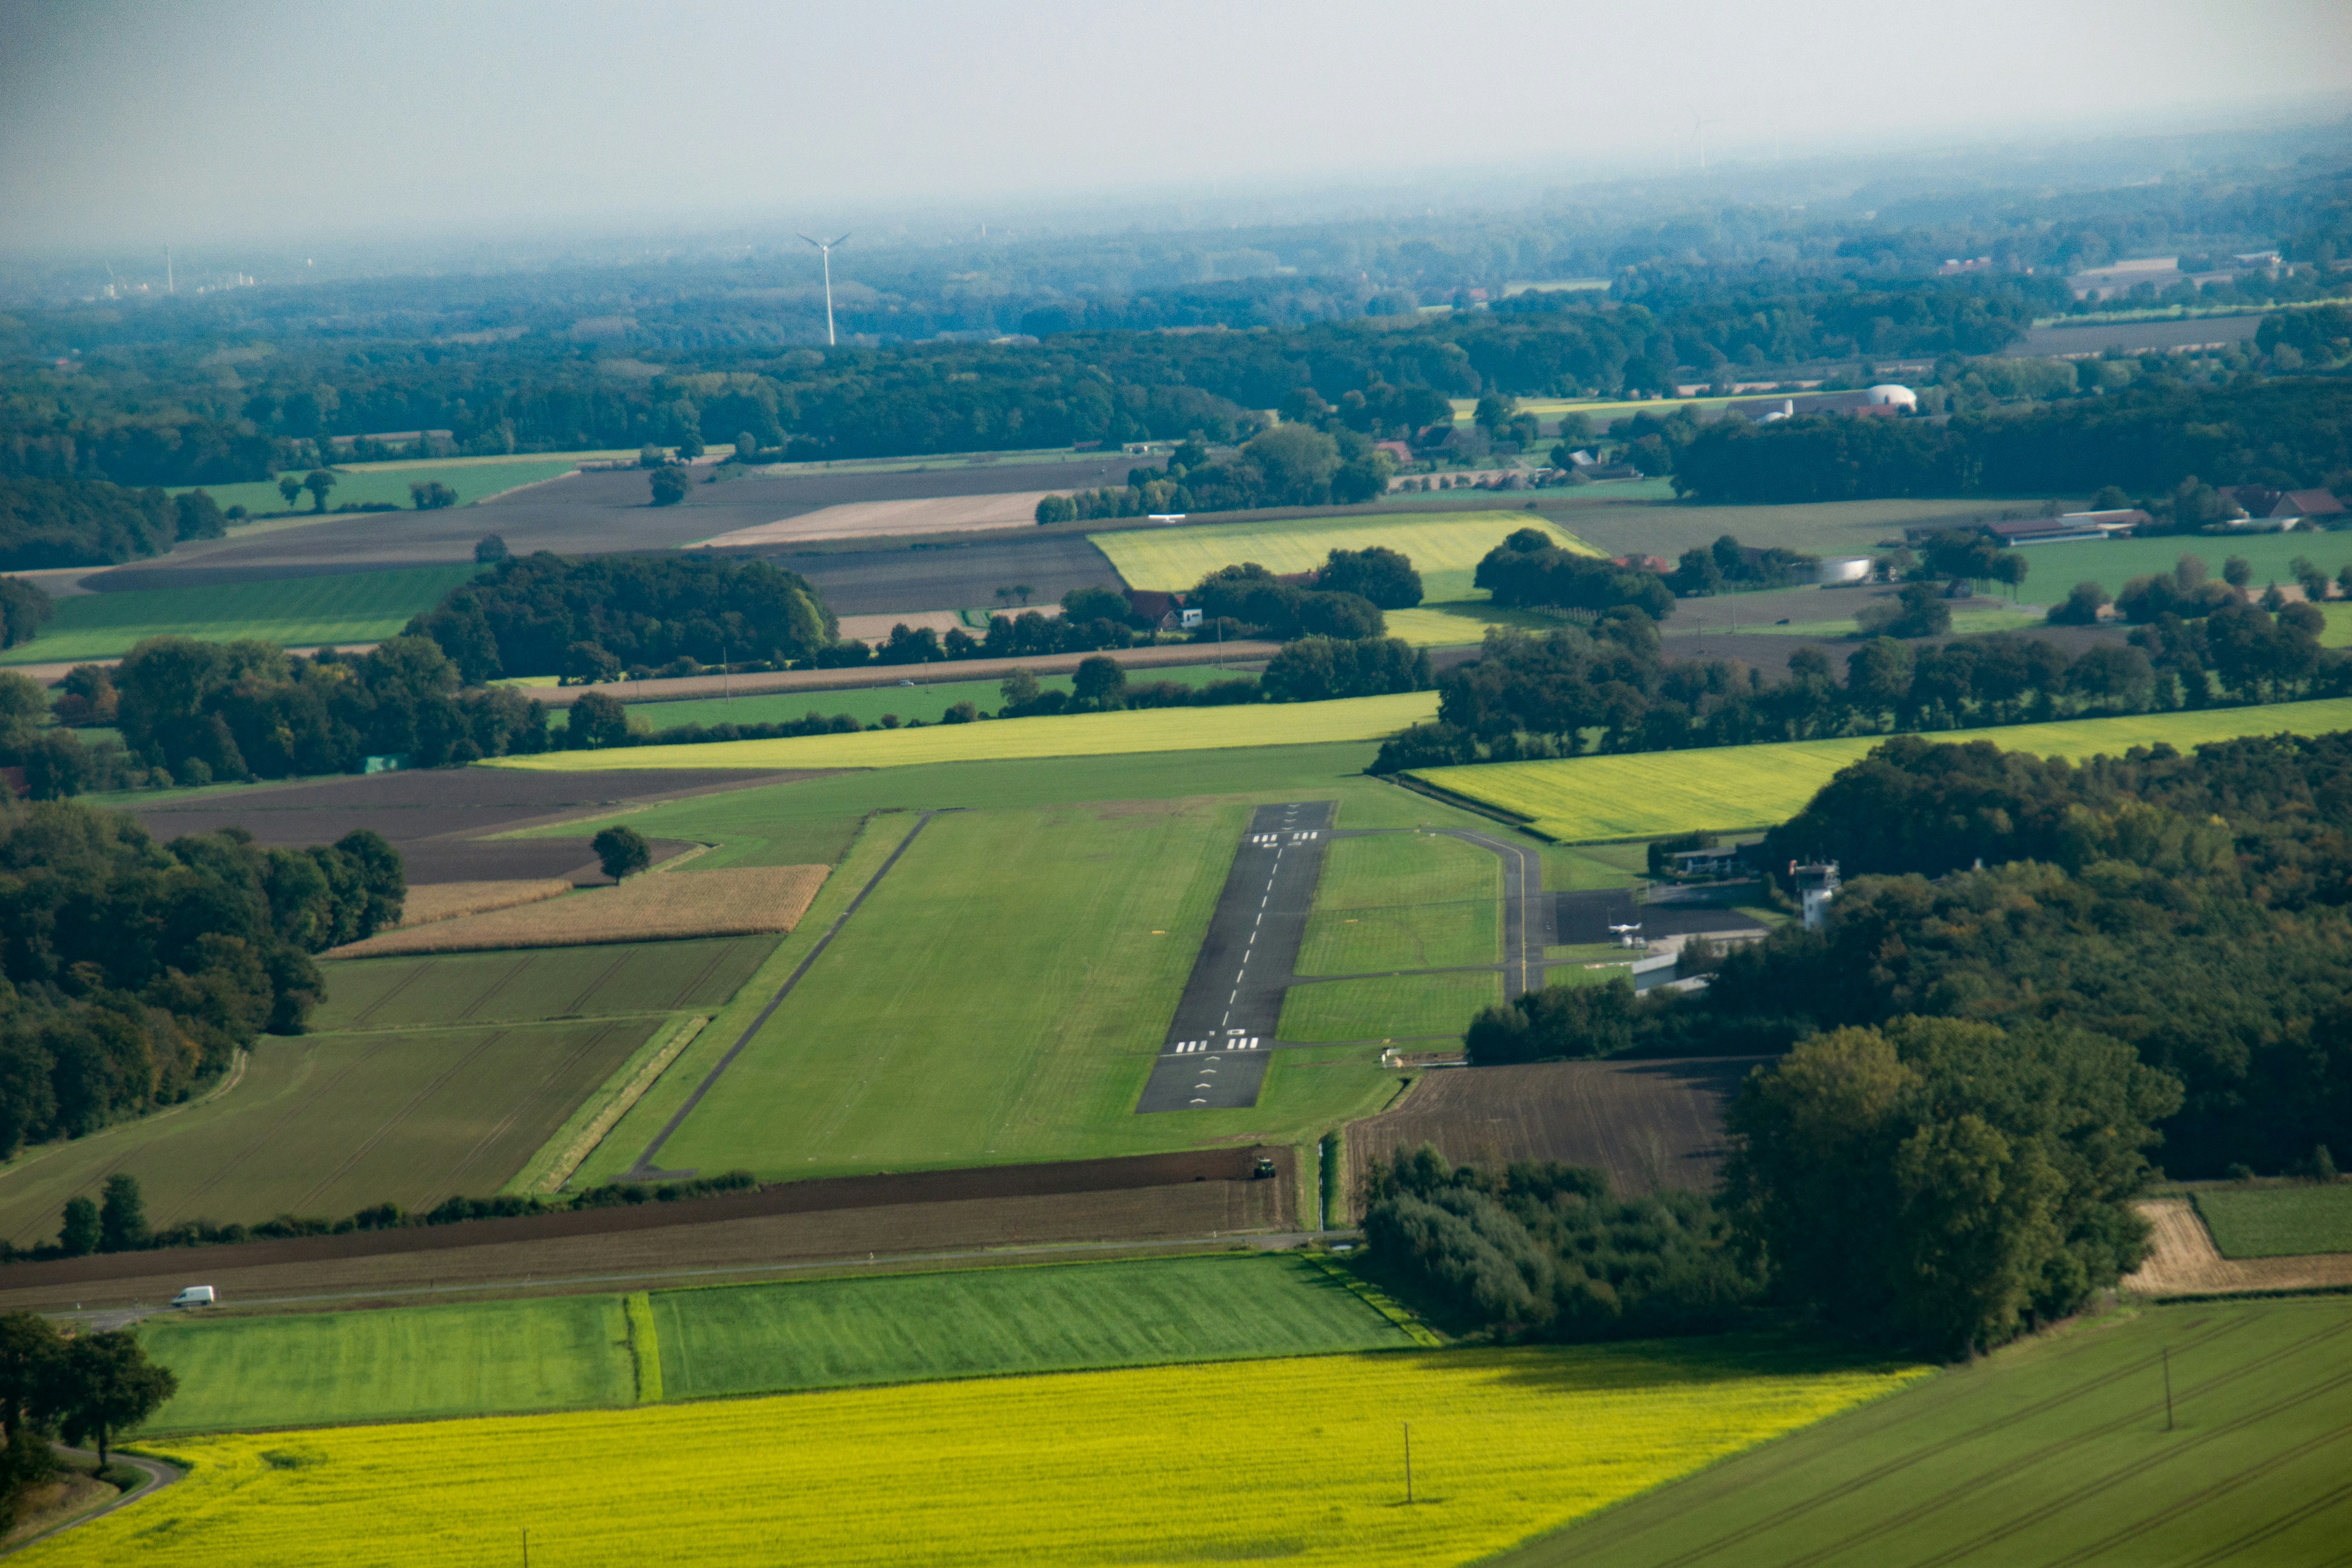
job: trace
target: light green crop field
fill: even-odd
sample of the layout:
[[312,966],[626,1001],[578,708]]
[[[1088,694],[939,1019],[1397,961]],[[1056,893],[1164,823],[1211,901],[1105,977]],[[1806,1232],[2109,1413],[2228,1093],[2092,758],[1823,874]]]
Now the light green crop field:
[[[1420,770],[1415,775],[1440,788],[1528,817],[1539,832],[1564,841],[1643,838],[1699,830],[1731,831],[1771,826],[1797,814],[1838,769],[1866,755],[1884,738],[1858,738]],[[1926,738],[1943,742],[1990,742],[2004,750],[2076,760],[2163,742],[2185,751],[2203,742],[2284,732],[2315,734],[2352,727],[2352,699],[1934,732]]]
[[1413,609],[1384,612],[1388,634],[1420,648],[1472,646],[1481,643],[1489,626],[1507,626],[1540,635],[1570,623],[1536,612],[1495,606],[1482,599],[1424,604]]
[[[457,492],[459,505],[468,505],[519,488],[572,472],[580,458],[593,453],[560,458],[445,459],[340,466],[332,469],[339,481],[327,499],[329,510],[346,504],[388,503],[405,509],[412,509],[411,483],[440,482]],[[198,488],[205,489],[223,509],[240,504],[257,516],[289,510],[275,479],[200,487],[174,487],[173,494]],[[307,514],[313,499],[305,491],[291,510]],[[397,527],[400,520],[386,515],[386,527]]]
[[2322,607],[2326,624],[2319,639],[2321,647],[2335,648],[2352,647],[2352,604],[2332,602]]
[[559,752],[501,760],[485,765],[566,772],[696,768],[898,768],[920,764],[1041,757],[1073,757],[1317,743],[1380,738],[1435,715],[1438,693],[1426,691],[1309,703],[1260,704],[1225,708],[1149,710],[994,721],[967,724],[769,740]]
[[[773,723],[798,720],[814,711],[828,718],[845,712],[866,725],[877,723],[887,713],[933,724],[952,703],[969,700],[984,712],[1004,704],[1000,679],[952,681],[927,679],[935,670],[954,668],[950,666],[926,667],[912,687],[895,686],[627,704],[632,727],[652,731],[698,723],[702,725]],[[1198,688],[1217,680],[1241,678],[1241,672],[1203,664],[1130,672],[1129,685],[1141,686],[1165,681]],[[1037,676],[1040,689],[1071,690],[1073,676]],[[562,728],[569,710],[556,710],[551,716],[555,727]]]
[[142,1430],[158,1436],[184,1431],[293,1426],[566,1409],[633,1404],[636,1395],[619,1296],[561,1297],[326,1313],[215,1318],[161,1318],[142,1325],[141,1338],[152,1357],[177,1375],[180,1391]]
[[965,1271],[659,1292],[652,1300],[667,1398],[693,1398],[819,1387],[1046,1371],[1411,1348],[1408,1335],[1324,1270],[1296,1257],[1259,1255]]
[[[802,1389],[1091,1368],[1410,1349],[1409,1336],[1322,1268],[1292,1256],[1252,1254],[1005,1268],[659,1291],[649,1298],[666,1400]],[[638,1403],[634,1357],[619,1295],[588,1295],[297,1315],[167,1317],[152,1321],[141,1331],[151,1354],[178,1375],[182,1390],[144,1429],[155,1435],[572,1409]]]
[[1593,553],[1582,542],[1532,512],[1498,510],[1387,514],[1262,522],[1186,524],[1158,530],[1131,530],[1087,535],[1131,588],[1167,591],[1189,590],[1203,576],[1234,563],[1255,563],[1280,575],[1322,567],[1330,550],[1383,547],[1407,554],[1418,571],[1468,571],[1510,533],[1531,526],[1554,535],[1564,547]]
[[2256,594],[2272,583],[2294,586],[2289,564],[2297,558],[2307,559],[2331,577],[2352,560],[2352,531],[2345,532],[2267,533],[2239,536],[2187,535],[2035,545],[2020,552],[2029,564],[2029,595],[2046,604],[2058,604],[2077,582],[2091,581],[2116,595],[2131,578],[2171,572],[2181,555],[2192,555],[2205,563],[2210,579],[2221,582],[2225,563],[2231,557],[2245,559],[2252,570],[2251,587]]
[[[961,812],[934,817],[706,1099],[661,1151],[666,1165],[807,1176],[1154,1152],[1230,1137],[1281,1137],[1366,1113],[1394,1089],[1375,1067],[1291,1073],[1276,1059],[1258,1108],[1144,1117],[1133,1114],[1248,816],[1242,805],[1174,801]],[[831,921],[832,900],[864,883],[879,838],[895,839],[912,825],[893,817],[862,842],[770,965],[772,972]],[[586,1163],[586,1180],[628,1166],[667,1118],[670,1096],[649,1094]],[[664,1077],[688,1087],[736,1037],[722,1019]],[[765,971],[746,993],[767,988]]]
[[1283,1040],[1305,1043],[1372,1041],[1460,1035],[1479,1010],[1503,1001],[1500,973],[1468,972],[1339,980],[1290,987],[1286,996],[1276,1036]]
[[[310,1568],[320,1563],[454,1568],[518,1561],[525,1530],[534,1568],[656,1562],[736,1568],[788,1561],[845,1568],[1010,1568],[1285,1561],[1301,1568],[1367,1568],[1469,1563],[1929,1375],[1925,1369],[1769,1342],[1723,1340],[1570,1347],[1331,1355],[947,1382],[523,1416],[174,1438],[167,1450],[190,1463],[187,1479],[24,1551],[29,1568],[168,1560],[176,1568]],[[1399,1435],[1411,1421],[1416,1502],[1404,1505]]]
[[72,595],[57,601],[55,618],[34,640],[0,653],[0,664],[46,663],[115,657],[150,636],[183,636],[215,641],[250,638],[288,646],[369,643],[398,635],[410,618],[433,607],[451,589],[469,580],[478,569],[472,566],[437,566],[184,588],[149,589]]
[[387,1199],[411,1209],[428,1208],[447,1195],[492,1194],[560,1128],[578,1101],[607,1079],[662,1021],[635,1018],[261,1038],[241,1077],[204,1100],[77,1139],[31,1149],[0,1170],[0,1235],[19,1247],[53,1239],[65,1200],[94,1192],[117,1170],[141,1180],[151,1221],[162,1226],[190,1219],[256,1223],[284,1212],[336,1218]]
[[2339,1184],[2261,1188],[2196,1190],[2192,1199],[2222,1257],[2230,1258],[2252,1258],[2352,1252],[2352,1184]]
[[[1801,1564],[2083,1564],[2101,1568],[2189,1568],[2197,1564],[2314,1564],[2341,1560],[2346,1546],[2344,1433],[2352,1426],[2352,1389],[2341,1352],[2352,1305],[2342,1300],[2186,1305],[2096,1320],[2009,1349],[1734,1458],[1493,1561],[1496,1568],[1647,1568],[1697,1563],[1789,1568]],[[2174,1399],[2168,1422],[2165,1354]]]
[[776,946],[774,936],[749,936],[567,948],[334,961],[323,966],[329,995],[312,1017],[312,1027],[320,1032],[450,1026],[580,1017],[616,1017],[709,1010],[726,1002]]
[[1296,973],[1307,975],[1359,974],[1400,969],[1457,966],[1500,963],[1502,871],[1498,857],[1472,844],[1445,836],[1385,835],[1333,839],[1328,845]]

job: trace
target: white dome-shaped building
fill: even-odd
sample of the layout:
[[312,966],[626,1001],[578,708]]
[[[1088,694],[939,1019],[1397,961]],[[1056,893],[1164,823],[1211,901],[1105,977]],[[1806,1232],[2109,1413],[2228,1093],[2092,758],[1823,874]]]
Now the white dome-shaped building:
[[1916,395],[1906,386],[1892,384],[1883,384],[1868,388],[1864,396],[1865,404],[1871,405],[1893,406],[1915,411],[1917,404]]

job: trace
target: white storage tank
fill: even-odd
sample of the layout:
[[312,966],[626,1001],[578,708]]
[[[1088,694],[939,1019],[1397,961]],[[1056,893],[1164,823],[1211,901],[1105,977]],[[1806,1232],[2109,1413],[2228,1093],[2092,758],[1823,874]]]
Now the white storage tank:
[[1906,386],[1892,384],[1883,384],[1868,388],[1864,395],[1864,401],[1870,405],[1890,405],[1916,411],[1917,401],[1916,394]]

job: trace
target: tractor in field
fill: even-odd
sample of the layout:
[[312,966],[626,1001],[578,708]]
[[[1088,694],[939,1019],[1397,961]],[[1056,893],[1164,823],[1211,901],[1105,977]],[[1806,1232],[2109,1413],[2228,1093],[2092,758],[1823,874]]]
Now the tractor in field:
[[1277,1174],[1275,1162],[1269,1157],[1260,1156],[1255,1163],[1252,1174],[1253,1180],[1272,1178]]

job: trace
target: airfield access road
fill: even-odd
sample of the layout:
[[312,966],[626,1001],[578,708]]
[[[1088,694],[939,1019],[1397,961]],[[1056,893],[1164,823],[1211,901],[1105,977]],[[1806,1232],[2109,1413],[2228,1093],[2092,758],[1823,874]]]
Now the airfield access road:
[[1244,1108],[1255,1106],[1311,907],[1336,802],[1316,802],[1259,806],[1253,813],[1156,1064],[1137,1107],[1138,1113],[1188,1110]]
[[1108,657],[1129,670],[1207,664],[1221,658],[1227,664],[1260,664],[1278,654],[1281,645],[1272,641],[1234,641],[1221,645],[1173,644],[1107,651],[863,668],[775,671],[615,682],[595,687],[531,688],[529,694],[550,708],[568,708],[588,690],[600,691],[631,704],[731,695],[742,696],[807,690],[819,708],[824,691],[1000,679],[1018,667],[1044,675],[1073,672],[1087,658]]

